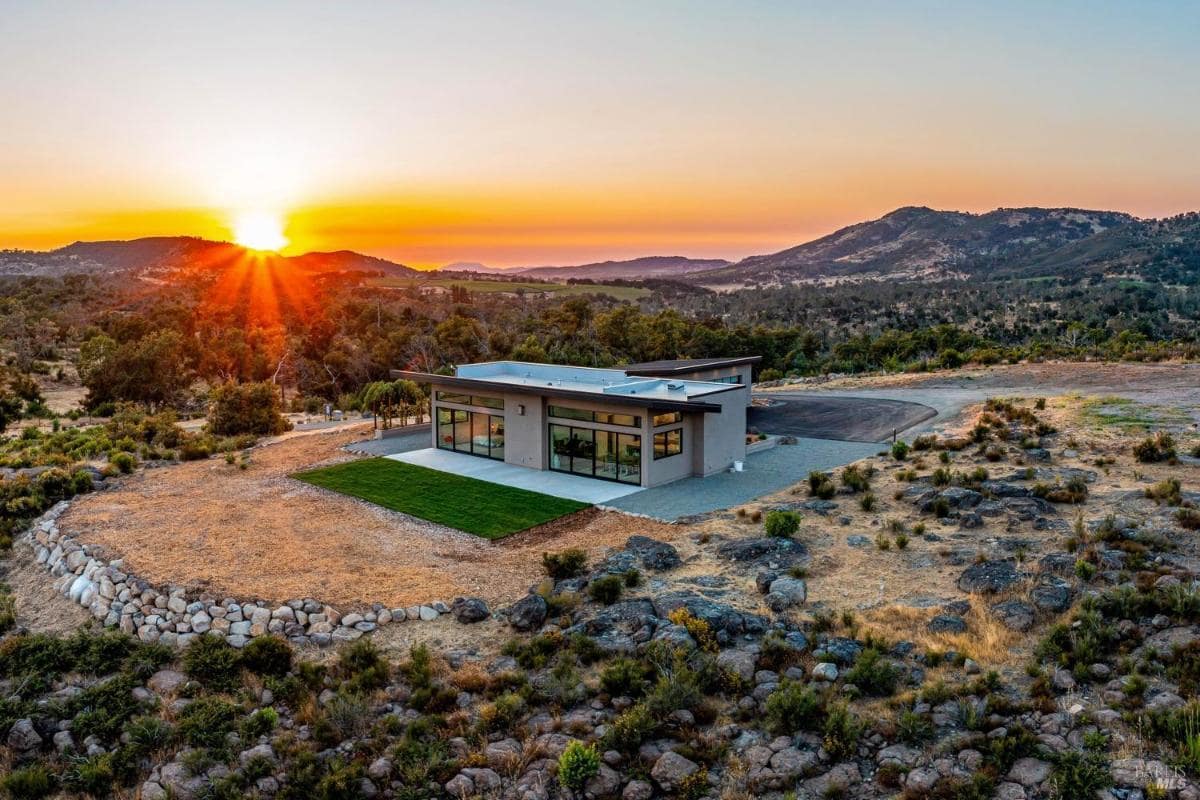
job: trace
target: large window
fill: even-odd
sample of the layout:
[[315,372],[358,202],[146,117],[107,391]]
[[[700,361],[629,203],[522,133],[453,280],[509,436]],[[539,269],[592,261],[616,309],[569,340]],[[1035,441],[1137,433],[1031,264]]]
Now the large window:
[[550,469],[563,472],[640,485],[641,447],[641,437],[637,435],[551,423],[549,427]]
[[671,430],[655,433],[653,437],[653,456],[655,460],[682,454],[682,428],[677,428]]
[[437,411],[437,446],[442,449],[451,450],[500,460],[504,460],[504,420],[502,416],[466,410],[439,407]]
[[742,378],[740,374],[738,375],[725,376],[703,379],[708,382],[729,384],[742,385]]
[[681,412],[669,412],[665,413],[657,414],[652,417],[652,426],[657,427],[680,422],[682,418]]
[[587,410],[555,405],[549,405],[548,410],[548,416],[555,418],[606,424],[625,427],[641,427],[641,418],[634,415],[613,413]]

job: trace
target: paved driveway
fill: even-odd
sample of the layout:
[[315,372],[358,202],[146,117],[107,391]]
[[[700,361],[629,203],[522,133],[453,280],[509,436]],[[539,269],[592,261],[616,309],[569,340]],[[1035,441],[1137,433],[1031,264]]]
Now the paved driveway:
[[877,397],[832,396],[820,393],[784,393],[780,392],[757,396],[774,402],[768,407],[757,406],[748,410],[748,425],[767,433],[792,435],[801,437],[859,442],[889,442],[893,435],[936,416],[937,410],[924,404]]

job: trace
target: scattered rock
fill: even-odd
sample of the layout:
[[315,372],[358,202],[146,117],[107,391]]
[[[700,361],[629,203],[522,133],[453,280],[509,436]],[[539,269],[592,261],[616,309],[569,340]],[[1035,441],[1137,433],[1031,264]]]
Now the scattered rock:
[[681,781],[694,773],[699,769],[698,765],[685,757],[672,751],[667,751],[658,758],[651,771],[651,776],[664,792],[673,792]]
[[681,565],[682,561],[675,547],[670,544],[639,535],[635,535],[628,539],[625,546],[627,550],[631,551],[639,556],[644,568],[655,571],[661,571],[673,569]]
[[1033,627],[1035,620],[1035,609],[1029,604],[1019,600],[1009,600],[991,606],[991,612],[1003,625],[1015,631],[1024,632],[1029,630]]
[[490,611],[485,601],[479,598],[467,598],[457,597],[451,605],[451,612],[458,623],[467,624],[479,622],[490,618]]
[[518,631],[530,631],[541,627],[547,617],[548,607],[545,599],[539,594],[530,593],[511,606],[508,612],[509,624]]
[[961,616],[946,614],[940,614],[930,619],[926,626],[930,632],[939,633],[965,633],[967,629],[967,623]]
[[1021,579],[1013,561],[1004,559],[1002,560],[988,560],[971,565],[962,574],[957,583],[958,587],[963,591],[971,593],[997,593],[1005,591],[1018,583]]

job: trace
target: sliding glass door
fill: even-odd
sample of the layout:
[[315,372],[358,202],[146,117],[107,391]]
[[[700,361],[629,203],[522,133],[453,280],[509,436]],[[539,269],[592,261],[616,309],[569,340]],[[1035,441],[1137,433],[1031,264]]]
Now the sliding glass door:
[[443,407],[437,409],[438,448],[500,460],[504,459],[504,417],[475,411]]
[[637,435],[551,423],[549,427],[550,469],[573,474],[640,485],[641,437]]

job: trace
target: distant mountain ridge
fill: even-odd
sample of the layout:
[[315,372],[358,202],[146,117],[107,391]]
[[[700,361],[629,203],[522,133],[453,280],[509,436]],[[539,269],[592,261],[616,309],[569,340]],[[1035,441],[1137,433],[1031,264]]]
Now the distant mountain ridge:
[[710,271],[729,266],[731,262],[721,259],[697,259],[681,256],[650,256],[620,261],[613,260],[573,266],[543,266],[518,269],[517,274],[533,277],[554,280],[564,280],[570,278],[609,279],[631,279],[674,277]]
[[871,221],[851,225],[819,239],[772,254],[748,257],[726,268],[703,274],[704,283],[727,281],[779,284],[829,277],[935,277],[1042,260],[1050,254],[1080,242],[1092,240],[1111,231],[1136,228],[1147,223],[1126,213],[1066,208],[1029,208],[999,209],[981,214],[935,210],[923,207],[904,207]]
[[284,256],[271,253],[259,254],[233,243],[182,236],[161,236],[122,241],[77,242],[49,252],[17,251],[0,251],[0,275],[30,275],[53,276],[75,273],[123,276],[146,279],[164,278],[176,273],[195,273],[210,270],[217,271],[230,267],[247,257],[266,258],[276,267],[297,269],[312,273],[347,272],[379,272],[391,276],[414,276],[420,273],[404,265],[347,250],[328,252],[312,252],[294,256]]

